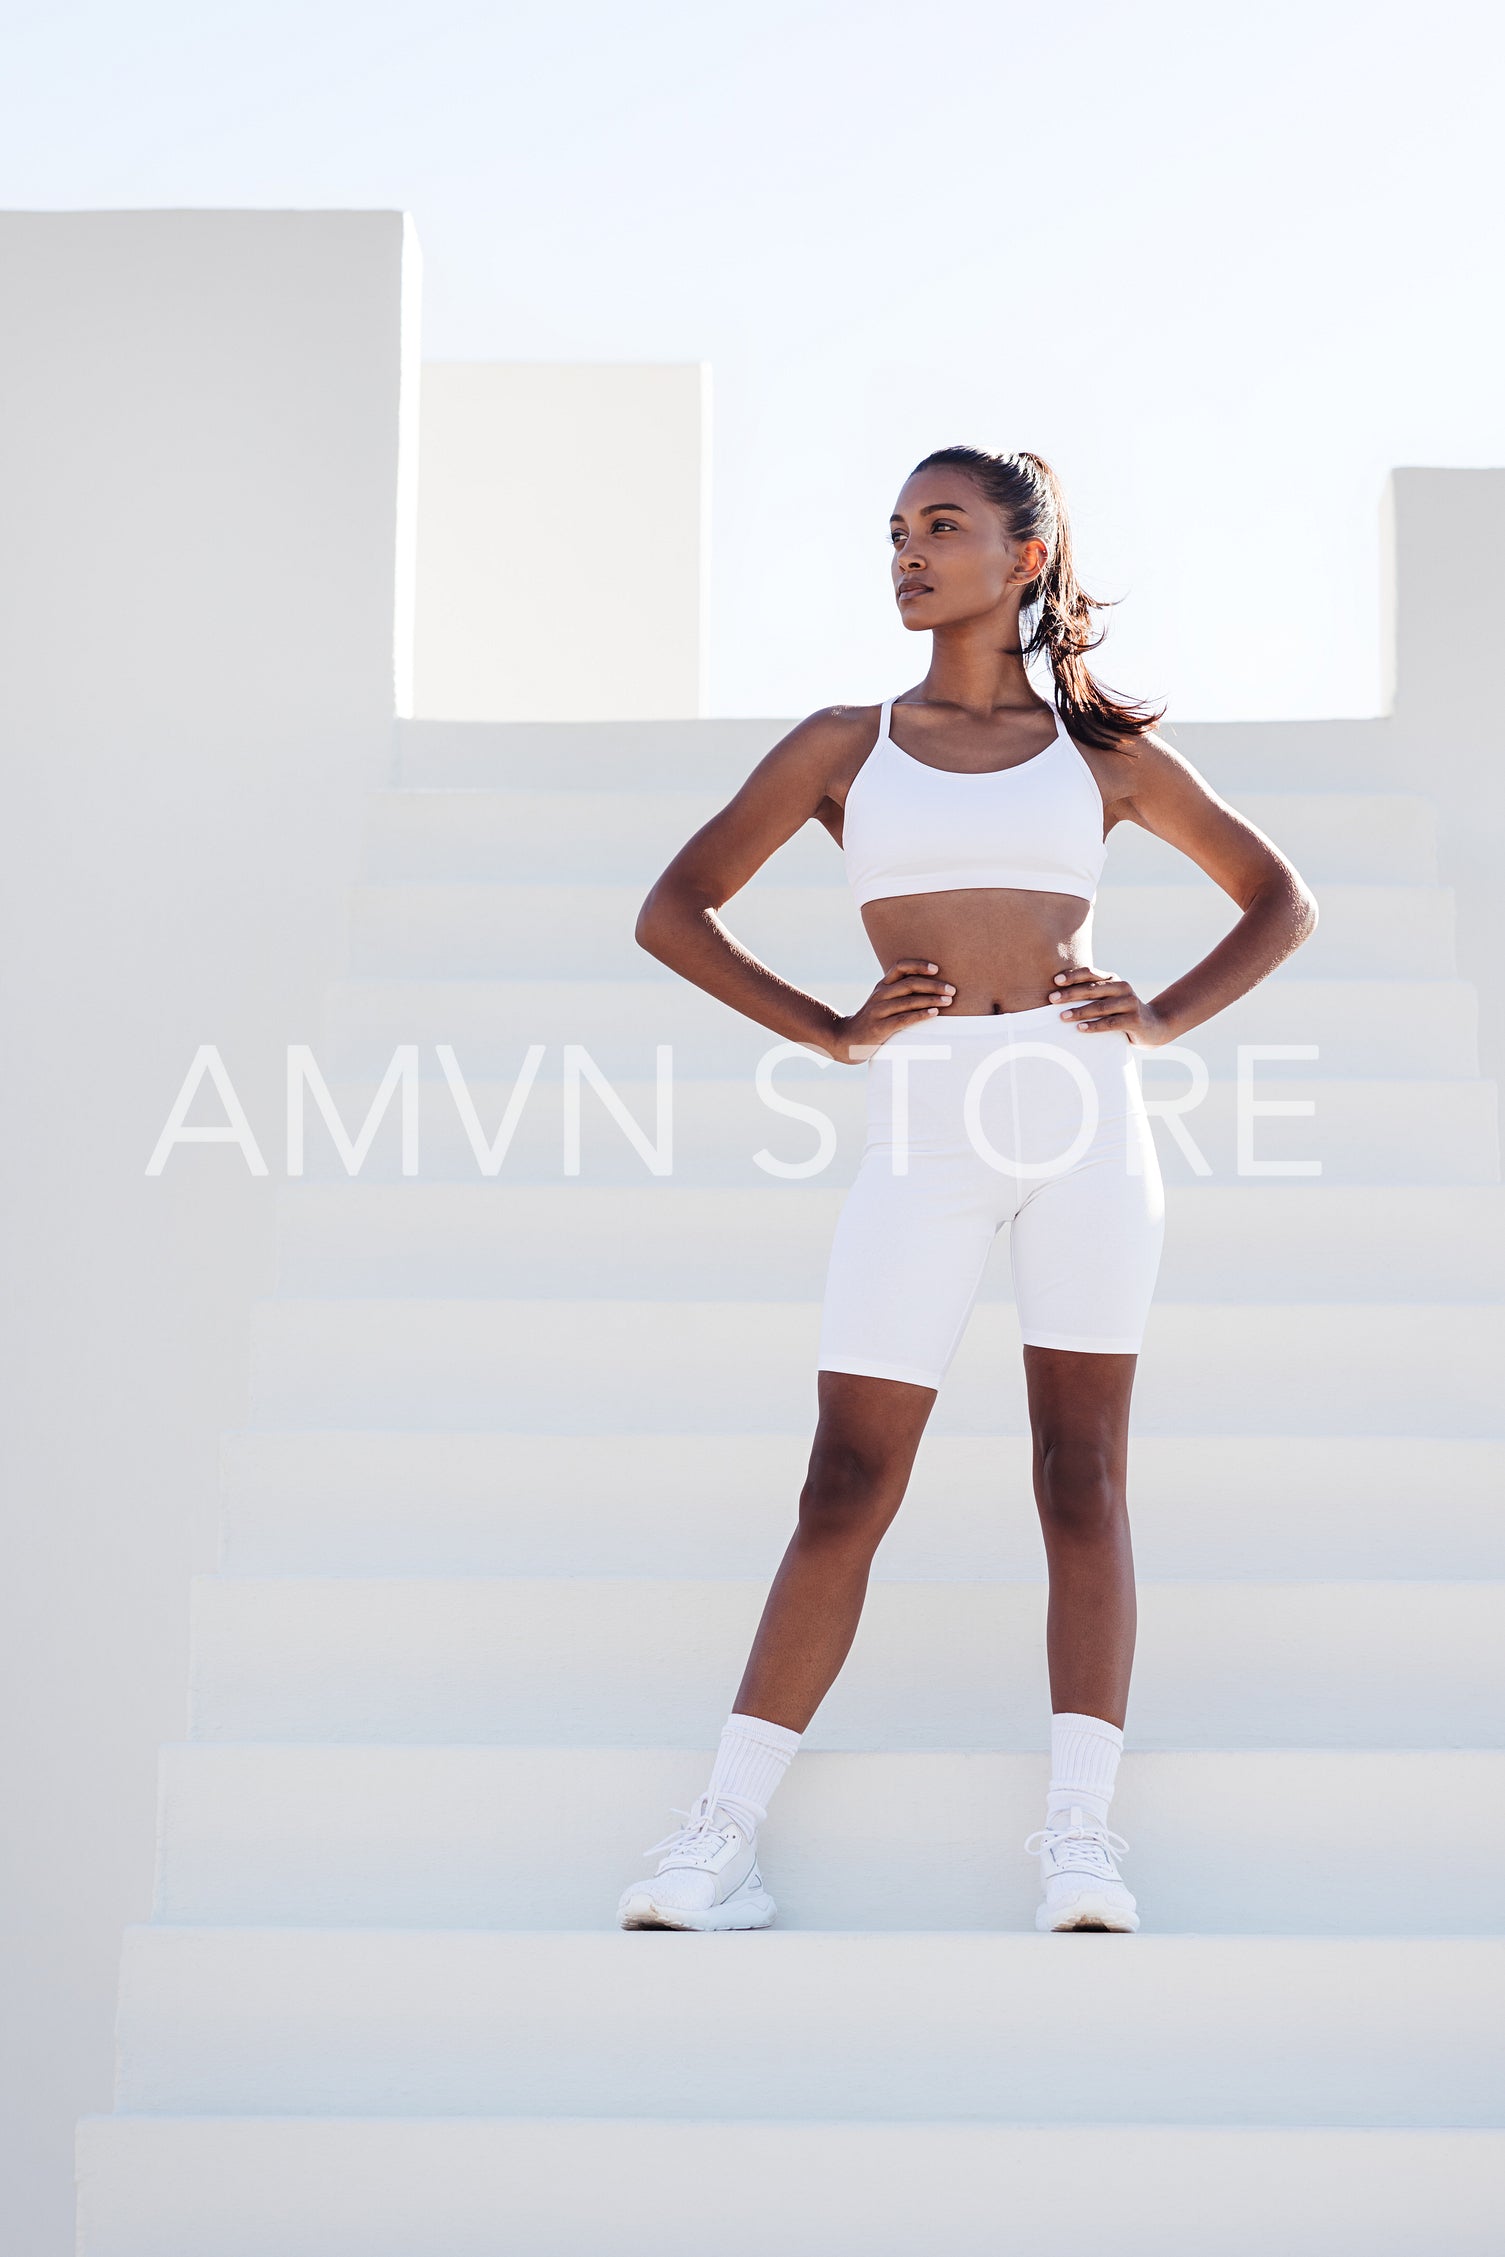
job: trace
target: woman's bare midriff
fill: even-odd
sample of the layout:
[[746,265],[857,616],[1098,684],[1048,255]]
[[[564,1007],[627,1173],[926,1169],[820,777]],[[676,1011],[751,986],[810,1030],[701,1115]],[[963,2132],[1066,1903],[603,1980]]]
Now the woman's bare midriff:
[[902,958],[918,958],[938,966],[941,979],[955,984],[956,994],[937,1016],[967,1016],[1034,1009],[1052,1000],[1055,974],[1090,962],[1091,904],[1080,897],[1015,889],[966,889],[944,892],[882,898],[866,903],[860,913],[882,969]]

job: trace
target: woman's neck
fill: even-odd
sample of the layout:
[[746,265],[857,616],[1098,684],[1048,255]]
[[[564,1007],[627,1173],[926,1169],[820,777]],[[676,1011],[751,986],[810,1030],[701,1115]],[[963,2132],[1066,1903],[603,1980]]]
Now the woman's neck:
[[1014,604],[1001,614],[933,630],[931,661],[920,688],[925,701],[952,706],[981,717],[1000,710],[1019,710],[1042,702],[1029,678],[1022,656],[1018,605]]

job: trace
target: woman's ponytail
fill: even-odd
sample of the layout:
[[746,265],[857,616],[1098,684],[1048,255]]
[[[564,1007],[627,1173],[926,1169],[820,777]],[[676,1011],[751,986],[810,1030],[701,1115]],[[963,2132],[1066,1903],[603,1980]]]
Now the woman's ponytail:
[[928,455],[915,469],[952,467],[965,471],[1003,513],[1011,540],[1041,539],[1047,547],[1047,562],[1027,591],[1021,618],[1032,622],[1022,642],[1025,659],[1046,653],[1054,675],[1055,703],[1071,736],[1101,749],[1122,749],[1124,739],[1145,733],[1159,722],[1164,709],[1115,698],[1098,683],[1086,665],[1086,654],[1102,643],[1104,631],[1093,615],[1109,607],[1086,593],[1076,578],[1069,523],[1059,480],[1049,464],[1029,451],[1000,456],[966,446],[953,446]]

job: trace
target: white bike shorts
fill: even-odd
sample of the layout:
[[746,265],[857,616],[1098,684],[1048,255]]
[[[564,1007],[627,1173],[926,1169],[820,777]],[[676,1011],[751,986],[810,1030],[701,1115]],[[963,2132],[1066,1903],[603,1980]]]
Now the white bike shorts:
[[996,1232],[1008,1224],[1016,1307],[1025,1344],[1095,1353],[1138,1353],[1152,1297],[1164,1233],[1163,1187],[1130,1040],[1119,1031],[1081,1031],[1055,1002],[1022,1012],[932,1019],[887,1037],[867,1061],[867,1137],[858,1172],[841,1207],[830,1252],[818,1355],[818,1367],[939,1387],[964,1334]]

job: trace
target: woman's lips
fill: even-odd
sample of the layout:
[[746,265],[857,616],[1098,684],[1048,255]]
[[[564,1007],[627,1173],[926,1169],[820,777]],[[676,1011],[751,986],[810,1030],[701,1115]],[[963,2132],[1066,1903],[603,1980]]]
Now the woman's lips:
[[897,597],[900,602],[911,596],[932,593],[933,589],[927,584],[904,583],[897,591]]

